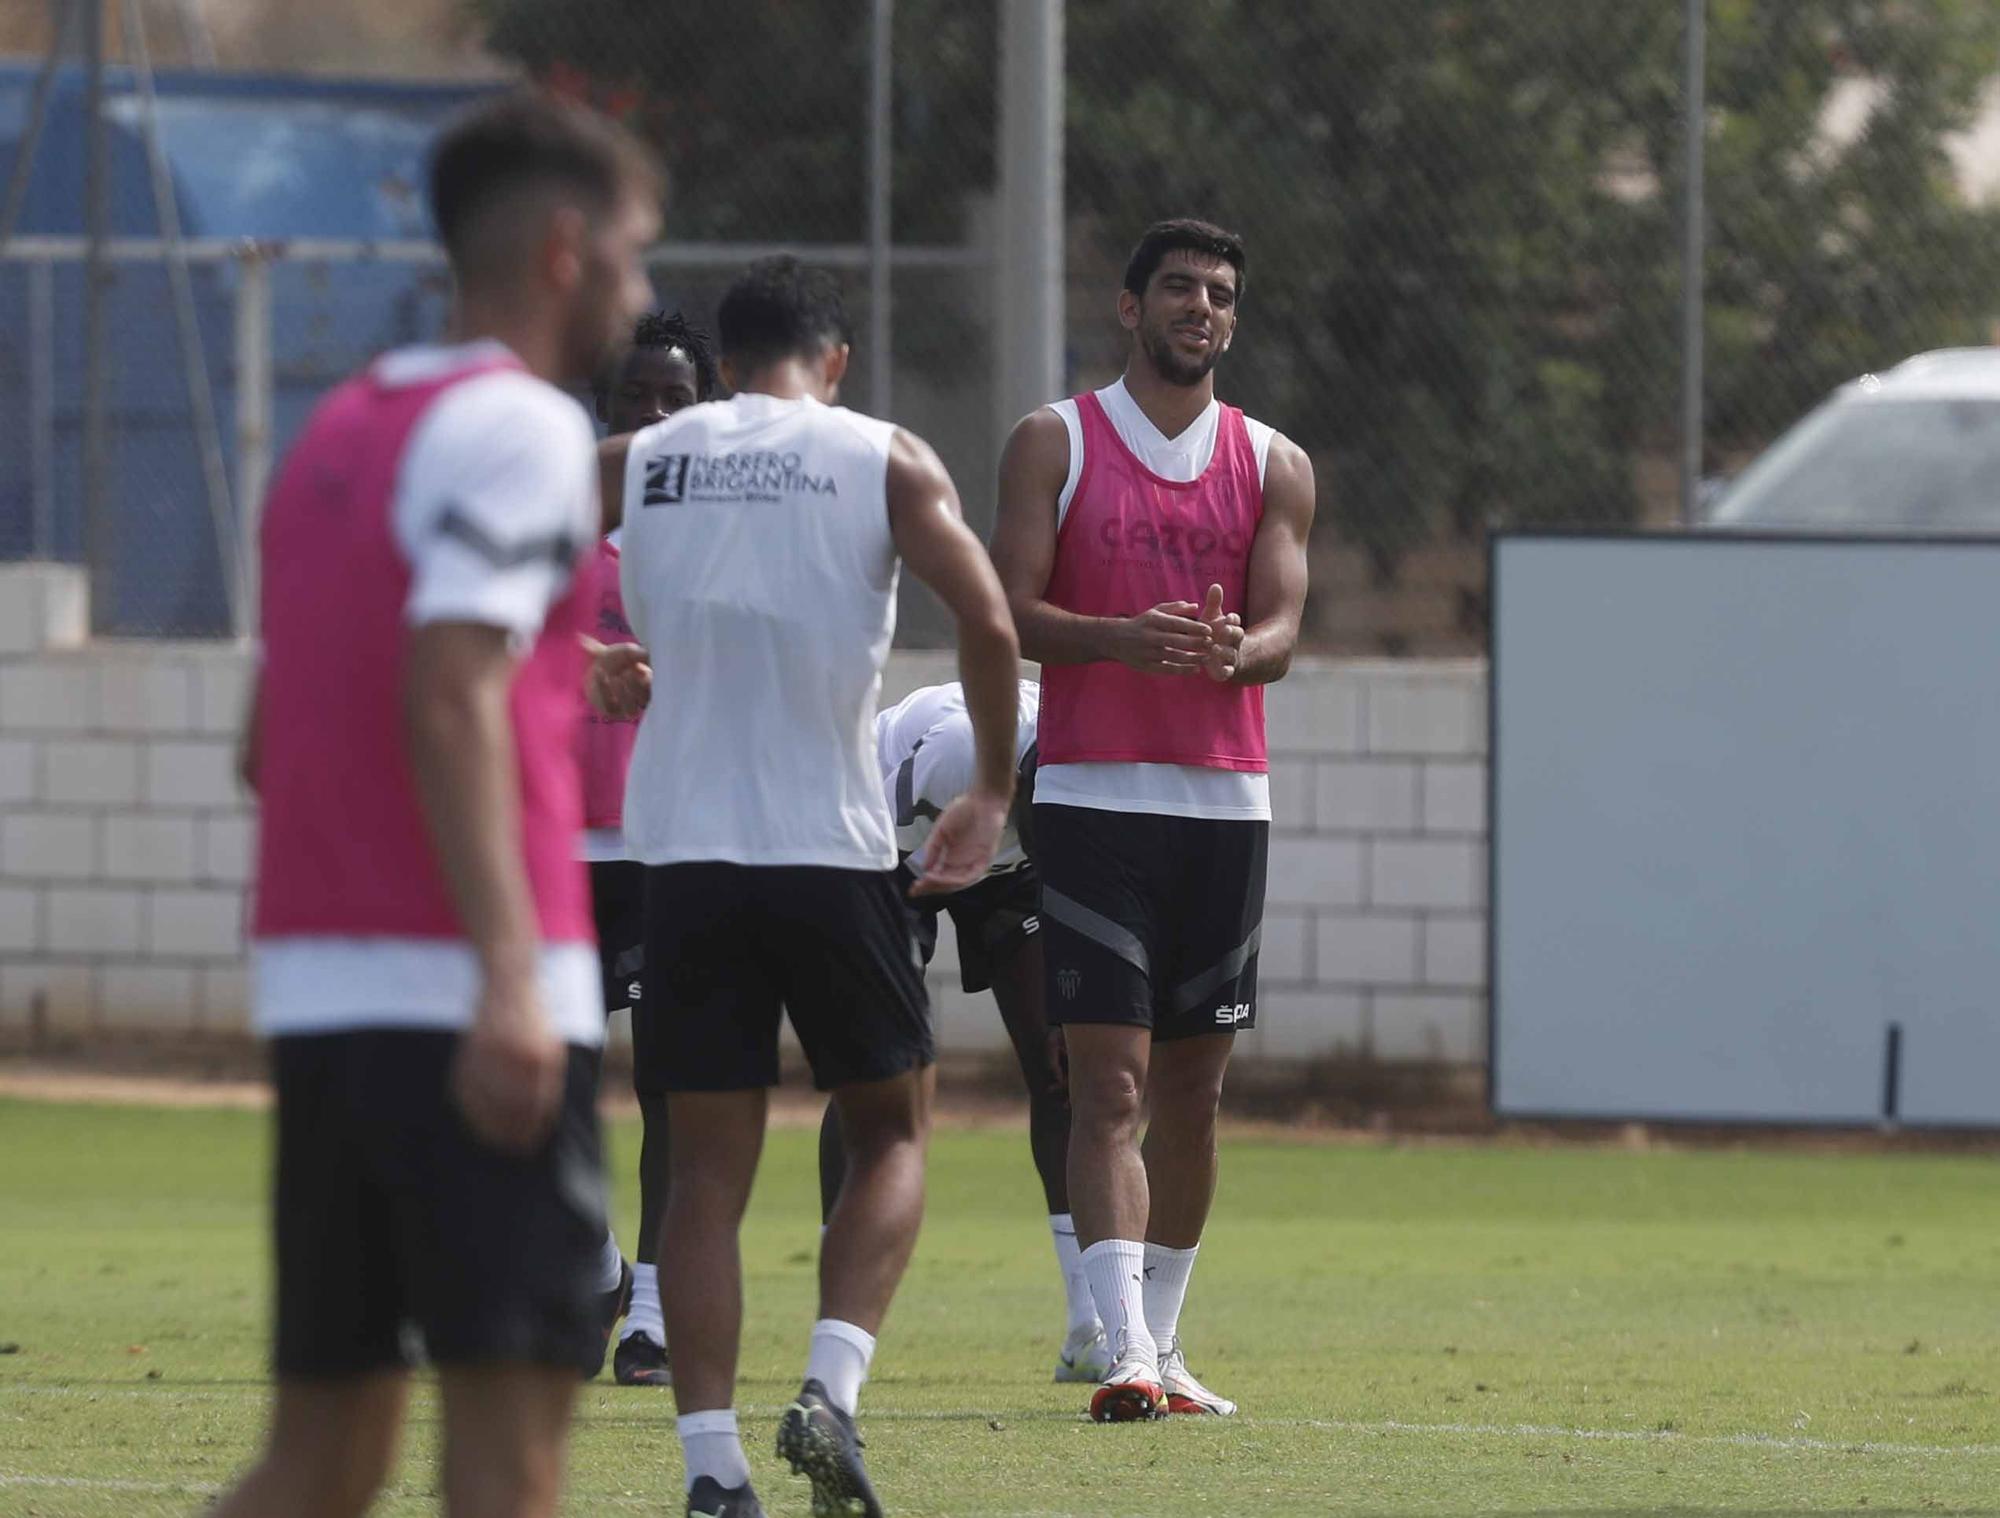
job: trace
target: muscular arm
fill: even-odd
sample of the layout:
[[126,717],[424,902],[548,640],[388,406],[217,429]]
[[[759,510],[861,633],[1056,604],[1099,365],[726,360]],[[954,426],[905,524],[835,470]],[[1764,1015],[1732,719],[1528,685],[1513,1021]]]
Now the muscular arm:
[[1231,682],[1244,685],[1267,684],[1283,678],[1289,668],[1298,639],[1308,584],[1307,543],[1315,508],[1315,486],[1312,465],[1302,449],[1283,436],[1273,438],[1266,466],[1263,515],[1250,554],[1244,636]]
[[895,547],[910,569],[944,601],[957,623],[961,678],[975,735],[976,762],[973,788],[1005,803],[1012,795],[1020,645],[1002,586],[982,544],[964,522],[958,495],[946,469],[928,444],[906,432],[897,431],[891,449],[885,490]]
[[1150,673],[1189,673],[1200,669],[1209,638],[1208,629],[1194,618],[1199,608],[1190,603],[1168,603],[1131,618],[1081,615],[1052,605],[1045,597],[1055,558],[1058,527],[1057,506],[1069,469],[1068,431],[1059,415],[1044,407],[1017,424],[1003,452],[999,476],[999,503],[992,555],[1018,629],[1025,657],[1056,666],[1114,659]]

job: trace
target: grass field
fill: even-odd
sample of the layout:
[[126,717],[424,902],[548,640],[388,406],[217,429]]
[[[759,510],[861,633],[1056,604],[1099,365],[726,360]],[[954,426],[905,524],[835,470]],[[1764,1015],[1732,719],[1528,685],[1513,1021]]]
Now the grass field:
[[[1240,1141],[1227,1147],[1222,1195],[1183,1323],[1199,1373],[1246,1408],[1235,1421],[1099,1428],[1082,1421],[1079,1391],[1046,1382],[1060,1327],[1060,1292],[1022,1139],[1010,1133],[946,1132],[937,1139],[929,1221],[862,1402],[872,1468],[894,1515],[2000,1511],[2000,1178],[1991,1159],[1476,1147],[1348,1147]],[[0,1514],[97,1515],[190,1512],[254,1450],[263,1405],[265,1117],[243,1112],[59,1105],[0,1101],[0,1340],[19,1346],[0,1358]],[[775,1468],[768,1433],[798,1377],[812,1308],[816,1217],[807,1132],[775,1133],[746,1235],[750,1306],[741,1397],[758,1485],[773,1516],[806,1512],[805,1489]],[[574,1452],[569,1513],[679,1512],[679,1464],[670,1395],[602,1383],[587,1392]],[[424,1399],[385,1513],[433,1511],[431,1402]],[[617,1175],[629,1174],[637,1131],[614,1129]],[[620,1188],[622,1236],[633,1229],[630,1186]]]

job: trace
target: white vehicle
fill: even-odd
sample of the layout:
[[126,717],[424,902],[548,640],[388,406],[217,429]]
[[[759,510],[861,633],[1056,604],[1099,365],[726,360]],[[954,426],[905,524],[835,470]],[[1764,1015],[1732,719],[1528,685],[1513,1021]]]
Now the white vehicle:
[[1912,357],[1889,371],[1852,380],[1783,435],[1720,494],[1709,516],[1710,525],[1723,528],[1829,531],[2000,532],[2000,348],[1938,350]]

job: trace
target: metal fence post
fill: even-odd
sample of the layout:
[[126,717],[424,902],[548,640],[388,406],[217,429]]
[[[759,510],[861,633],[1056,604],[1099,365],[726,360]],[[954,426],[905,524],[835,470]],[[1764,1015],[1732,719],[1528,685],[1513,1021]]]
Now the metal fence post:
[[28,309],[28,365],[30,470],[32,513],[32,555],[39,559],[55,558],[55,437],[54,276],[51,262],[42,258],[26,264]]
[[1058,396],[1064,383],[1063,110],[1064,73],[1063,0],[1001,0],[1001,29],[999,223],[996,267],[995,396],[1003,434],[1024,414]]
[[892,59],[893,0],[872,0],[867,182],[867,241],[869,253],[869,334],[868,339],[869,411],[877,417],[888,419],[892,402],[891,225],[893,160],[892,145],[893,64]]
[[272,359],[272,314],[271,269],[262,247],[246,243],[237,257],[237,284],[233,311],[237,472],[235,493],[238,506],[238,593],[233,630],[239,638],[254,638],[259,631],[258,538],[264,491],[271,463],[274,374]]
[[1685,21],[1684,140],[1684,183],[1681,321],[1682,399],[1680,493],[1683,526],[1699,523],[1704,462],[1704,333],[1706,218],[1705,195],[1705,0],[1686,0]]
[[100,627],[108,603],[110,539],[104,501],[107,459],[105,322],[103,309],[107,293],[108,171],[103,103],[104,32],[102,0],[76,0],[83,8],[83,34],[86,69],[85,111],[86,123],[85,204],[87,243],[84,286],[84,406],[81,470],[85,531],[84,536],[92,631]]

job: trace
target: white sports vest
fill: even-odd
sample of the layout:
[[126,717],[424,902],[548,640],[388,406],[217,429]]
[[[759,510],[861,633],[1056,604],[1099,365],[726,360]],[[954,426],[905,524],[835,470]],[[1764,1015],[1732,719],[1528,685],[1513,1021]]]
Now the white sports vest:
[[650,653],[654,688],[629,770],[624,814],[628,852],[649,865],[699,860],[891,870],[899,857],[876,758],[874,720],[883,666],[894,631],[898,568],[888,517],[884,480],[894,425],[813,401],[750,393],[688,408],[634,436],[625,477],[621,580],[628,622]]

